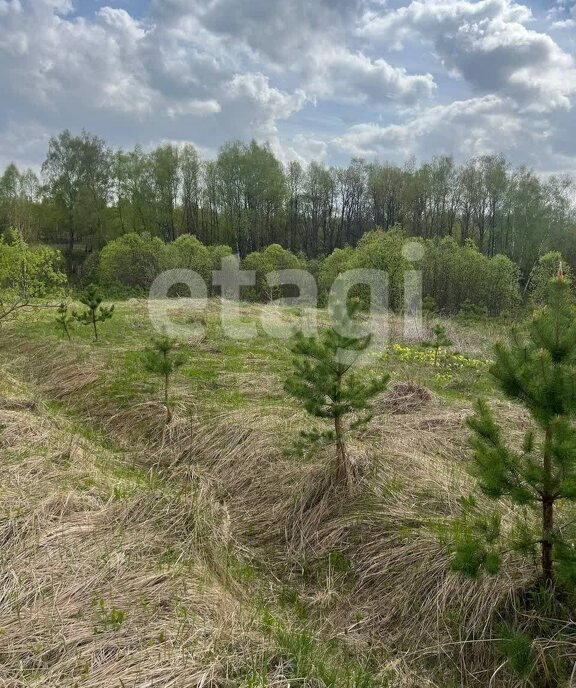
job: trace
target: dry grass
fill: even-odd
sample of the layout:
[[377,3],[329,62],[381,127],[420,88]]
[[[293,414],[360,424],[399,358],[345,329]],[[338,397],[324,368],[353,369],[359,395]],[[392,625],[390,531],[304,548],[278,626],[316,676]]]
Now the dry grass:
[[[193,400],[181,395],[168,424],[164,405],[152,401],[120,407],[94,394],[107,378],[103,368],[58,346],[48,352],[27,343],[13,367],[37,383],[37,396],[60,400],[123,449],[124,457],[94,458],[86,441],[71,438],[34,408],[0,409],[1,441],[15,457],[5,477],[0,507],[8,516],[0,531],[8,563],[0,591],[5,630],[0,636],[0,655],[5,663],[4,685],[248,686],[238,676],[250,662],[278,652],[255,621],[243,587],[229,575],[229,556],[254,564],[273,586],[291,584],[312,616],[320,620],[325,638],[338,638],[357,656],[377,656],[378,673],[392,676],[391,685],[409,688],[452,685],[511,688],[521,684],[503,669],[490,638],[497,634],[495,619],[535,577],[531,565],[509,558],[500,576],[471,582],[451,572],[449,556],[434,534],[433,523],[459,513],[458,497],[473,490],[463,466],[468,457],[465,422],[471,407],[453,408],[414,383],[399,383],[378,400],[377,413],[362,441],[353,441],[352,452],[360,476],[356,494],[344,497],[330,479],[332,455],[328,451],[301,462],[283,451],[307,421],[290,403],[256,411],[244,408],[220,416],[202,417]],[[131,481],[112,480],[98,466],[100,461],[133,463],[171,485],[169,495],[161,488],[138,490]],[[270,392],[279,381],[256,366],[253,373],[220,373],[220,383],[242,387],[249,397]],[[514,407],[500,402],[497,413],[508,420],[512,440],[520,438],[526,418]],[[283,657],[271,663],[267,685],[289,686]],[[120,628],[93,632],[108,620],[114,607],[127,612]],[[336,553],[346,565],[338,568]]]
[[375,400],[374,407],[376,413],[403,414],[416,411],[427,405],[433,398],[432,393],[424,387],[413,382],[402,382],[394,384],[390,390],[384,393]]
[[[232,673],[244,671],[251,656],[258,657],[267,647],[267,639],[256,632],[251,614],[225,580],[219,581],[212,565],[230,545],[227,510],[212,502],[202,484],[178,499],[159,488],[139,489],[130,478],[117,478],[97,467],[101,461],[113,466],[118,457],[109,457],[77,437],[71,442],[45,418],[25,411],[1,411],[0,418],[5,457],[0,498],[0,538],[3,562],[0,589],[1,628],[0,635],[0,686],[179,686],[215,685]],[[94,450],[102,454],[95,461]]]

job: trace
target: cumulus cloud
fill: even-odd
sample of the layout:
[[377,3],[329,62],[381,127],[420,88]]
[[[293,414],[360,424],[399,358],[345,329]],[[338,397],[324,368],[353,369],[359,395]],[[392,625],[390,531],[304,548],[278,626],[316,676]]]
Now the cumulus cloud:
[[334,138],[332,144],[347,155],[369,159],[384,159],[401,162],[412,156],[420,160],[426,160],[438,154],[452,155],[459,161],[482,155],[504,153],[513,164],[531,166],[540,171],[576,173],[576,146],[567,135],[573,116],[572,112],[563,110],[537,115],[520,111],[513,102],[494,95],[487,95],[428,108],[402,124],[379,125],[374,123],[354,125],[341,135]]
[[187,32],[181,23],[139,21],[124,10],[105,7],[89,18],[72,15],[72,4],[63,0],[0,0],[0,83],[4,104],[0,112],[0,128],[8,130],[14,121],[34,123],[42,122],[51,132],[64,127],[93,129],[118,144],[129,132],[132,139],[186,138],[191,130],[198,128],[204,132],[194,138],[206,138],[207,146],[216,146],[228,137],[264,138],[276,135],[276,122],[296,111],[305,101],[302,89],[290,93],[270,85],[267,76],[245,69],[240,73],[223,40],[209,36],[202,30]]
[[550,36],[527,27],[532,15],[528,8],[508,0],[481,0],[477,3],[466,0],[415,0],[408,5],[378,17],[367,15],[361,33],[377,41],[395,41],[398,48],[415,36],[430,43],[445,67],[454,74],[460,76],[478,92],[499,94],[512,98],[519,106],[536,111],[544,111],[560,107],[568,108],[576,91],[576,69],[573,57],[560,48]]
[[371,60],[360,52],[356,53],[336,47],[329,47],[320,54],[312,56],[313,64],[313,74],[310,84],[312,92],[321,98],[332,98],[355,103],[369,103],[377,107],[384,103],[405,105],[414,104],[430,97],[437,89],[431,74],[417,75],[410,75],[406,69],[394,67],[382,59]]
[[41,162],[49,136],[67,127],[77,131],[85,127],[116,145],[130,146],[137,142],[190,141],[213,154],[224,141],[234,138],[268,140],[282,161],[319,159],[342,163],[348,155],[402,159],[448,153],[463,157],[502,150],[515,160],[543,168],[576,169],[576,152],[572,136],[576,90],[576,70],[568,26],[576,19],[575,0],[557,0],[553,11],[534,14],[524,3],[507,0],[313,0],[131,0],[138,13],[108,6],[82,13],[79,0],[0,0],[0,164],[10,157],[27,165]]
[[425,157],[435,149],[449,151],[457,155],[471,156],[483,152],[490,152],[498,150],[504,139],[509,140],[522,134],[521,127],[518,121],[511,118],[508,110],[503,107],[502,101],[495,96],[487,96],[463,101],[456,101],[449,105],[432,107],[407,123],[382,126],[374,123],[353,125],[344,135],[336,138],[335,143],[348,154],[359,157],[397,158],[400,151],[406,158],[412,156]]
[[283,67],[310,54],[319,43],[323,45],[331,39],[345,36],[347,26],[355,21],[365,4],[363,0],[249,0],[214,0],[210,2],[199,0],[189,12],[195,12],[205,27],[215,33],[226,36],[234,42],[242,42],[255,53],[279,64]]
[[364,0],[254,0],[248,3],[243,0],[219,0],[190,3],[172,0],[167,5],[159,0],[154,3],[154,15],[172,27],[201,28],[210,35],[225,38],[231,51],[244,58],[265,65],[274,73],[287,70],[299,78],[303,88],[313,96],[348,102],[370,103],[376,105],[388,105],[414,103],[431,95],[436,87],[430,74],[409,74],[405,68],[391,66],[384,58],[371,59],[361,52],[350,50],[346,45],[348,29],[361,16],[365,4]]

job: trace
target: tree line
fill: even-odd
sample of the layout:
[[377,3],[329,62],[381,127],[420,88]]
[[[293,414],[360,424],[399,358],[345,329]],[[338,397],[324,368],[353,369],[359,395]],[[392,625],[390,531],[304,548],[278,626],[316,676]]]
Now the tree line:
[[295,161],[283,166],[267,144],[234,142],[223,145],[215,160],[203,160],[193,146],[162,145],[148,152],[138,145],[131,151],[113,150],[104,140],[85,131],[77,137],[66,130],[50,140],[40,176],[10,164],[0,178],[0,231],[16,227],[28,241],[40,241],[63,248],[71,275],[78,273],[86,254],[102,248],[109,241],[127,233],[149,234],[169,244],[182,235],[193,235],[206,245],[227,245],[243,257],[274,243],[312,259],[327,255],[338,249],[356,246],[365,233],[377,227],[386,230],[398,227],[408,236],[436,239],[450,237],[463,246],[472,241],[489,258],[501,253],[515,262],[526,280],[539,257],[551,249],[560,250],[572,264],[576,261],[576,222],[573,200],[573,180],[563,176],[544,178],[525,167],[514,168],[500,155],[481,156],[458,166],[450,156],[440,156],[418,166],[413,159],[402,166],[354,159],[345,167],[329,167],[313,161],[305,166]]

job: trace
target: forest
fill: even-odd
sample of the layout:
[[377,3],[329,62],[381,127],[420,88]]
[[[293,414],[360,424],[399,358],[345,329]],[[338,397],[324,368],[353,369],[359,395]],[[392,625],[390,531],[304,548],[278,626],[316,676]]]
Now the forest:
[[0,231],[17,228],[27,242],[40,242],[60,248],[67,259],[69,275],[80,275],[86,255],[100,251],[108,242],[128,233],[157,237],[169,244],[182,235],[193,235],[205,245],[226,245],[243,258],[274,243],[306,259],[317,259],[358,244],[368,231],[398,228],[408,237],[436,240],[450,237],[462,247],[471,242],[486,256],[504,255],[517,265],[524,284],[539,258],[550,250],[560,251],[572,266],[576,263],[576,227],[573,180],[565,176],[542,176],[525,167],[514,168],[502,155],[485,155],[458,166],[450,156],[438,156],[426,163],[407,160],[403,166],[354,160],[346,167],[328,167],[315,161],[307,165],[294,161],[283,166],[267,144],[232,142],[223,145],[215,159],[203,160],[191,145],[179,147],[167,144],[146,152],[141,146],[129,151],[111,149],[103,139],[85,132],[77,136],[67,131],[51,138],[39,178],[34,172],[9,165],[0,177]]

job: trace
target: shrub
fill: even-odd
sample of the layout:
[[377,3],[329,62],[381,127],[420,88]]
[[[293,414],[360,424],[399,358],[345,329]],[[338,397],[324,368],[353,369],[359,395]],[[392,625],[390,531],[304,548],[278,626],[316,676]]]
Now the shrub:
[[305,262],[300,259],[293,253],[277,244],[272,244],[263,250],[249,254],[244,260],[242,265],[242,269],[247,270],[252,270],[256,272],[256,286],[247,290],[247,296],[253,300],[259,300],[268,301],[279,297],[282,291],[279,287],[271,287],[266,280],[266,275],[282,270],[293,269],[305,269]]
[[423,293],[435,300],[440,310],[449,313],[456,313],[467,304],[472,308],[485,310],[493,315],[512,310],[520,304],[519,273],[517,266],[505,256],[488,257],[483,255],[470,240],[462,247],[451,236],[440,240],[431,240],[426,242],[424,256],[421,264],[423,276]]
[[212,245],[206,247],[210,258],[212,270],[220,270],[222,267],[222,259],[226,257],[231,256],[233,253],[232,249],[226,245]]
[[[355,269],[359,268],[385,271],[388,276],[388,291],[390,308],[397,312],[401,310],[403,303],[404,281],[405,271],[414,267],[403,257],[402,249],[406,241],[404,233],[399,229],[394,228],[385,232],[381,230],[368,233],[363,236],[353,253],[347,269]],[[360,286],[358,292],[364,306],[368,306],[368,290]]]
[[335,281],[339,275],[349,269],[354,255],[354,249],[347,247],[343,249],[337,248],[321,262],[318,272],[318,283],[320,304],[326,305],[328,295]]
[[160,239],[146,234],[140,235],[130,232],[108,243],[101,251],[98,274],[102,286],[120,286],[148,290],[153,281],[166,266],[166,247]]
[[172,243],[166,246],[166,267],[169,269],[186,269],[195,271],[208,283],[210,279],[212,267],[212,258],[208,250],[196,237],[187,234],[179,237]]
[[24,240],[18,231],[12,230],[6,237],[0,237],[0,322],[16,311],[33,305],[35,300],[60,294],[67,280],[65,275],[61,271],[62,260],[58,251],[45,246],[30,247]]

